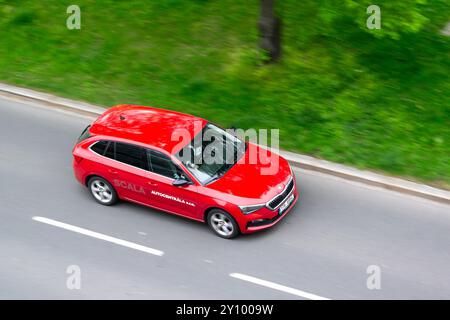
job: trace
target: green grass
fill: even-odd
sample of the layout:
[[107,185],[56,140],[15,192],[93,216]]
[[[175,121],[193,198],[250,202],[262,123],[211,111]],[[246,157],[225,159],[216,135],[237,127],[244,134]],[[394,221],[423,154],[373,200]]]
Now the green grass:
[[[168,108],[205,117],[226,127],[280,128],[281,147],[338,162],[415,179],[446,188],[450,188],[450,38],[439,35],[438,31],[444,21],[431,21],[421,32],[403,36],[399,41],[374,37],[346,19],[341,19],[332,26],[324,26],[317,14],[316,1],[283,0],[279,2],[278,12],[283,19],[283,58],[278,64],[264,65],[264,55],[257,50],[258,1],[212,0],[109,1],[77,0],[82,12],[82,30],[66,29],[66,7],[71,4],[63,1],[0,0],[0,81],[20,85],[102,105],[133,103]],[[445,2],[437,1],[430,14],[445,12]]]

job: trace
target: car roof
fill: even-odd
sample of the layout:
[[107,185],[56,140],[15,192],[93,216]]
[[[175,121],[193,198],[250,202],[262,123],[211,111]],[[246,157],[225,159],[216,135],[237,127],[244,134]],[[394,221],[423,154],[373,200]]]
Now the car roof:
[[92,125],[88,131],[93,135],[101,135],[119,138],[129,140],[164,150],[171,154],[176,153],[189,142],[180,145],[181,138],[172,135],[175,132],[189,134],[189,141],[191,141],[203,128],[208,122],[201,118],[173,111],[150,107],[133,105],[128,104],[115,106],[111,108],[101,115]]

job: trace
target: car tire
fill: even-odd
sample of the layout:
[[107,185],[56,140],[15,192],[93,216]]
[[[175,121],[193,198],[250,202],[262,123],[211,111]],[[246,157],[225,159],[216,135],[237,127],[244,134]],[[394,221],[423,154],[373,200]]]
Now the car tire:
[[218,236],[227,239],[231,239],[236,237],[240,233],[238,225],[233,217],[228,213],[222,210],[218,209],[212,209],[207,216],[207,222],[213,232]]
[[114,204],[118,201],[118,197],[116,192],[113,186],[109,182],[102,178],[97,176],[93,176],[95,177],[90,178],[87,185],[90,192],[94,199],[99,203],[106,206],[110,206]]

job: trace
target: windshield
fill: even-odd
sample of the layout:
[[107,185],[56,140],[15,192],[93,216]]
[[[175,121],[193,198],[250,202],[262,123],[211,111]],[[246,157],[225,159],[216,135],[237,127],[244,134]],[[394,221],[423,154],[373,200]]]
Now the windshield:
[[244,154],[246,150],[246,143],[224,130],[212,124],[208,123],[203,129],[201,133],[196,136],[189,144],[179,151],[177,157],[194,176],[204,185],[212,182],[218,179],[230,169]]

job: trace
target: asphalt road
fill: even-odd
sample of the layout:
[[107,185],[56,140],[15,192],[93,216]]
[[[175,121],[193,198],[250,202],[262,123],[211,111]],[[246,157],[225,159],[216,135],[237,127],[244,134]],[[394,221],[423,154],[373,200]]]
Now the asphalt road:
[[[140,206],[124,202],[112,207],[104,207],[93,201],[87,191],[74,180],[71,167],[71,149],[81,130],[92,120],[86,117],[41,108],[29,103],[0,98],[0,298],[113,299],[302,299],[301,296],[231,277],[230,273],[239,273],[331,299],[450,299],[450,206],[313,172],[296,170],[301,197],[295,209],[273,229],[252,235],[243,236],[231,241],[215,237],[205,225]],[[165,255],[157,256],[32,220],[36,216],[40,216],[162,251]],[[69,265],[78,265],[81,271],[81,290],[69,290],[66,285]],[[367,289],[367,267],[377,265],[381,271],[381,289]]]

